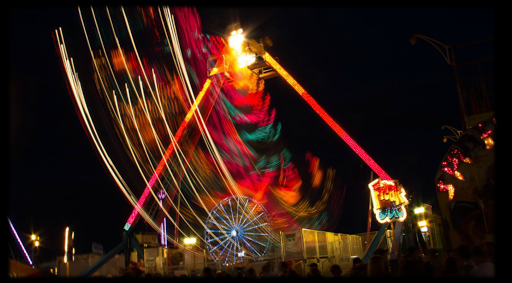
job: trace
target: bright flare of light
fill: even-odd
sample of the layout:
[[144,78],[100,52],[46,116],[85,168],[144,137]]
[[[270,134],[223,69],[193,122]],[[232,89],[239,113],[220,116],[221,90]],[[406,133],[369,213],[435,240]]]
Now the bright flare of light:
[[238,56],[238,67],[240,67],[240,68],[248,66],[255,62],[256,58],[255,54],[250,54],[242,53],[242,54]]
[[233,54],[234,53],[237,55],[242,53],[242,46],[245,38],[243,34],[243,30],[241,29],[239,29],[235,31],[232,31],[230,36],[228,39],[229,47],[233,50]]
[[488,137],[484,138],[485,146],[486,144],[486,149],[488,149],[488,150],[492,148],[494,145],[494,141],[489,135]]
[[197,239],[193,237],[191,238],[185,238],[184,240],[184,244],[187,245],[192,245],[196,244],[197,240]]
[[414,211],[415,214],[424,213],[425,211],[424,207],[418,207],[420,208],[415,208]]
[[245,67],[255,62],[256,58],[255,54],[248,54],[244,52],[243,44],[245,40],[242,29],[235,30],[237,31],[232,31],[230,37],[228,38],[228,42],[233,54],[237,59],[237,63],[239,68]]
[[460,180],[465,181],[465,179],[463,175],[458,171],[454,171],[454,173],[455,177],[459,179]]

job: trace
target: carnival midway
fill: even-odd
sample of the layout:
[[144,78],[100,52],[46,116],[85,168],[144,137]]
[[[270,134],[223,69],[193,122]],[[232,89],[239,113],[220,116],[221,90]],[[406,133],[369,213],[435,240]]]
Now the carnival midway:
[[[67,42],[67,33],[58,27],[53,34],[59,58],[76,111],[93,147],[116,185],[131,206],[132,211],[118,229],[122,234],[116,247],[107,251],[98,246],[89,254],[75,254],[73,226],[63,230],[63,252],[50,267],[36,266],[25,246],[39,247],[39,238],[35,234],[29,243],[20,238],[13,223],[9,219],[10,230],[23,250],[25,259],[10,262],[10,276],[17,277],[36,272],[61,277],[276,278],[383,277],[453,277],[494,276],[494,150],[496,121],[492,108],[477,115],[466,115],[466,130],[454,132],[453,145],[442,160],[436,175],[436,190],[442,215],[434,214],[430,204],[413,202],[408,190],[399,181],[400,176],[390,176],[356,141],[341,125],[353,121],[336,121],[304,87],[285,69],[288,63],[277,59],[279,54],[269,54],[271,38],[248,38],[243,26],[236,22],[227,27],[223,37],[203,33],[200,17],[194,7],[154,7],[78,8],[78,15],[89,53],[77,54]],[[343,221],[340,206],[344,199],[343,188],[335,169],[327,167],[311,151],[298,158],[283,138],[272,99],[264,84],[270,80],[289,86],[312,112],[338,136],[341,150],[352,151],[372,172],[366,188],[369,204],[356,213],[368,215],[367,230],[356,234],[332,232],[334,227]],[[88,93],[82,84],[84,73],[74,57],[83,56],[90,61],[97,93]],[[117,143],[114,148],[104,135],[106,129],[114,135]],[[100,104],[108,123],[93,114]],[[143,232],[134,227],[141,221],[149,228]],[[128,166],[115,156],[121,149]],[[379,229],[371,231],[371,222],[377,220]]]

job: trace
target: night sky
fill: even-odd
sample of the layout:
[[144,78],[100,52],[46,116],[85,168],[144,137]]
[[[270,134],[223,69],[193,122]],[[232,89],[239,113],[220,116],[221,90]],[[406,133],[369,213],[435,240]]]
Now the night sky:
[[[409,41],[413,34],[422,34],[449,45],[459,45],[494,37],[494,8],[483,7],[455,8],[316,7],[274,8],[246,7],[198,7],[205,34],[221,35],[231,22],[239,21],[252,38],[269,37],[274,43],[267,51],[274,57],[279,57],[280,63],[391,177],[399,180],[408,192],[437,208],[434,179],[438,166],[451,144],[442,142],[444,135],[451,135],[450,131],[441,129],[442,124],[462,129],[462,125],[453,70],[434,47],[420,39],[414,47]],[[70,49],[83,44],[83,34],[76,7],[10,7],[8,40],[9,44],[9,165],[7,214],[24,240],[34,231],[42,240],[41,255],[48,260],[63,253],[63,238],[65,226],[71,226],[75,230],[77,254],[91,252],[91,242],[102,243],[106,252],[121,240],[122,228],[131,211],[131,207],[106,170],[81,124],[73,105],[52,36],[55,29],[62,26]],[[265,83],[277,112],[277,120],[282,123],[282,133],[293,153],[300,154],[308,150],[319,157],[323,164],[334,168],[347,188],[342,218],[335,232],[360,233],[366,230],[370,170],[351,150],[309,107],[282,78],[272,78]],[[493,56],[494,47],[488,45],[461,50],[461,61]],[[77,51],[71,52],[75,60],[88,64],[89,53]],[[14,253],[18,255],[18,246],[10,245]],[[372,227],[375,231],[378,227],[375,220]]]

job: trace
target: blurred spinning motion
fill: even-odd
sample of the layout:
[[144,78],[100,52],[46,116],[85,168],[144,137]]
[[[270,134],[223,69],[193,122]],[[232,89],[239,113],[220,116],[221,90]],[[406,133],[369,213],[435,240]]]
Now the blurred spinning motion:
[[[77,9],[92,63],[92,74],[79,73],[87,79],[93,78],[98,92],[83,86],[76,70],[83,70],[83,66],[76,66],[68,51],[62,29],[55,31],[55,38],[76,107],[85,129],[117,185],[134,208],[125,225],[126,230],[131,230],[140,216],[175,246],[181,246],[179,239],[192,236],[201,240],[195,244],[207,248],[212,258],[226,264],[238,262],[245,257],[261,260],[271,245],[280,243],[277,231],[305,228],[314,229],[333,229],[340,219],[343,191],[333,169],[323,167],[317,157],[310,153],[302,157],[292,156],[281,136],[281,125],[276,119],[276,109],[272,107],[270,94],[265,91],[264,74],[246,67],[262,59],[246,43],[242,29],[235,30],[228,39],[204,34],[195,8],[144,7],[96,8]],[[265,59],[271,63],[271,57],[265,53]],[[118,148],[123,148],[125,154],[119,154]],[[175,232],[169,234],[166,227]]]

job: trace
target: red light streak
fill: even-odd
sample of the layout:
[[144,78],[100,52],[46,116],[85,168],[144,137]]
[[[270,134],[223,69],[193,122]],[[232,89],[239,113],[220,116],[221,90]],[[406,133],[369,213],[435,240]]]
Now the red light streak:
[[391,180],[391,177],[368,155],[332,118],[298,83],[267,53],[265,53],[265,61],[278,72],[298,93],[313,109],[350,147],[382,180]]
[[[158,179],[162,171],[166,165],[167,161],[174,152],[175,148],[173,141],[166,150],[166,151],[163,157],[154,172],[136,206],[132,212],[128,220],[125,225],[124,229],[127,230],[129,229],[135,220],[138,214],[154,185]],[[174,137],[176,144],[179,142],[182,135],[185,130],[188,126],[188,123],[191,119],[199,104],[202,100],[211,83],[211,79],[207,79],[202,88],[196,99],[196,103],[192,105],[186,116],[184,120],[180,126]]]

